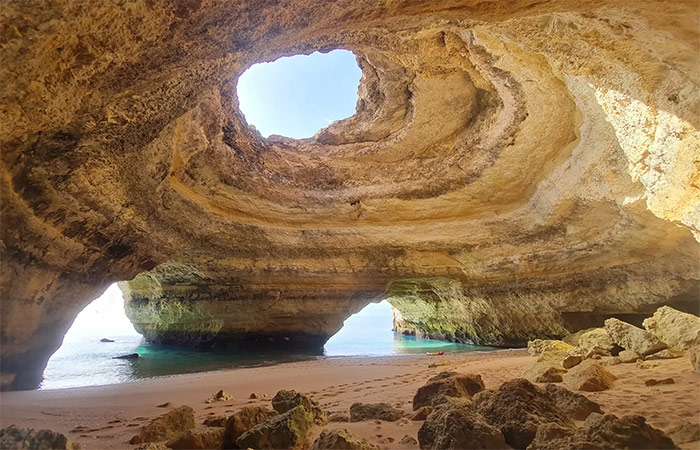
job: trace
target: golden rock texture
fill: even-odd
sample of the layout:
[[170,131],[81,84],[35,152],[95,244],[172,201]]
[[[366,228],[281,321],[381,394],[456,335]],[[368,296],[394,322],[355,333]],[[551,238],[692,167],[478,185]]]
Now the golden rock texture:
[[[314,345],[326,339],[367,302],[389,297],[402,315],[401,328],[463,341],[511,345],[600,324],[612,313],[640,318],[665,302],[685,311],[697,307],[700,240],[700,75],[697,62],[700,46],[698,1],[545,0],[400,0],[368,1],[122,0],[106,2],[24,0],[0,3],[0,120],[2,219],[0,289],[2,385],[11,388],[36,386],[46,362],[77,313],[112,282],[135,279],[125,285],[129,314],[146,336],[190,345],[248,338]],[[250,65],[282,56],[337,48],[353,50],[363,71],[356,115],[319,131],[313,139],[262,138],[239,113],[235,89],[237,77]]]

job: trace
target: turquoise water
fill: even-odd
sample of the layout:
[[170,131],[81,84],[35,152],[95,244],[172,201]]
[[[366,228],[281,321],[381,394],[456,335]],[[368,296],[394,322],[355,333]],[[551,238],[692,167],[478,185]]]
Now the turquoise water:
[[[329,357],[349,357],[418,354],[433,352],[457,353],[494,350],[492,348],[465,345],[399,335],[391,331],[392,321],[390,305],[386,302],[371,304],[357,314],[347,319],[342,329],[328,341],[323,351],[292,354],[287,352],[255,351],[190,350],[177,347],[152,345],[144,342],[124,314],[120,291],[114,284],[102,296],[87,307],[78,317],[64,339],[63,345],[51,358],[44,373],[43,389],[51,389],[120,383],[141,379],[197,372],[272,364]],[[130,353],[139,353],[140,357],[134,360],[117,360],[112,357]],[[115,339],[110,343],[99,342],[104,337]]]

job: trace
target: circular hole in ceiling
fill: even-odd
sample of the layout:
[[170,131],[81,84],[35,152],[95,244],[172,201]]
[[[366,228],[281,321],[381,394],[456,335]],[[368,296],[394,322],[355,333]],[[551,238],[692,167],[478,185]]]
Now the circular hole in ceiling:
[[278,135],[296,139],[311,138],[318,130],[328,126],[331,122],[352,116],[355,112],[357,93],[361,73],[354,54],[347,50],[335,50],[328,53],[315,52],[310,55],[299,55],[281,58],[272,62],[253,65],[239,77],[237,88],[240,109],[243,113],[249,125],[254,126],[263,136]]

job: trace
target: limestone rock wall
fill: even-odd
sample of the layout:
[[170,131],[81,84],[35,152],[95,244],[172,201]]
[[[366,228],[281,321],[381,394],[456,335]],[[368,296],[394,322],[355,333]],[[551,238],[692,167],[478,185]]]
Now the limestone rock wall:
[[[614,0],[455,0],[369,1],[126,0],[103,2],[29,0],[0,3],[0,187],[1,201],[0,352],[3,387],[31,385],[77,312],[112,281],[127,280],[154,269],[129,285],[132,316],[141,330],[159,340],[162,320],[152,314],[161,303],[192,305],[196,342],[209,331],[252,314],[264,329],[282,316],[283,329],[321,337],[333,331],[341,317],[377,296],[390,295],[411,328],[420,328],[422,304],[439,301],[442,327],[487,342],[516,343],[533,333],[555,334],[593,319],[599,310],[635,314],[666,302],[698,302],[700,218],[700,77],[698,66],[700,17],[696,0],[637,2]],[[353,50],[363,71],[356,114],[323,130],[311,139],[262,138],[239,113],[235,90],[237,76],[250,65],[282,56],[337,48]],[[437,295],[432,287],[392,291],[394,285],[417,279],[449,280],[451,296]],[[176,284],[158,274],[169,264],[194,267],[203,277]],[[255,305],[271,305],[290,301],[286,316],[259,314]],[[544,315],[533,329],[511,317],[512,310]],[[137,281],[145,277],[156,280],[151,288]],[[474,313],[487,318],[473,325]]]

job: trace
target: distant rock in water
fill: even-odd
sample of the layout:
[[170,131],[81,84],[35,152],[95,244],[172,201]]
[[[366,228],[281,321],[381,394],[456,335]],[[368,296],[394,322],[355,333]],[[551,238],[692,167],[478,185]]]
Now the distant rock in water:
[[104,338],[100,339],[100,342],[106,343],[110,343],[115,342],[115,340],[108,338]]
[[114,357],[112,358],[115,359],[135,359],[139,358],[139,354],[137,353],[133,353],[131,354],[127,354]]

